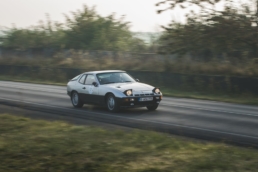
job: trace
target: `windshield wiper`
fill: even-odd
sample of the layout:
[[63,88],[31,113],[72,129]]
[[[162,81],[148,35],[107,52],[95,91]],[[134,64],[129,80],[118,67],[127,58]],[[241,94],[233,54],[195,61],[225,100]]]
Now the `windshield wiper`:
[[114,82],[105,82],[107,83],[102,83],[105,84],[116,83]]
[[123,81],[126,82],[133,82],[131,81]]

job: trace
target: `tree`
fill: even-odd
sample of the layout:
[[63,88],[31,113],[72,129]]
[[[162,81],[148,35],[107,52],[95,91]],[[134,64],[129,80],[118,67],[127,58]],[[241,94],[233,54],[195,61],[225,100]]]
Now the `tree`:
[[[257,2],[251,2],[248,4],[242,4],[241,7],[235,7],[233,3],[228,0],[226,2],[223,10],[216,10],[215,5],[218,1],[211,1],[179,0],[169,0],[156,4],[158,5],[170,2],[169,7],[163,10],[157,12],[162,12],[166,10],[173,9],[178,6],[185,8],[190,5],[198,6],[200,9],[200,13],[191,12],[186,15],[187,23],[183,24],[173,21],[167,27],[163,27],[166,31],[161,40],[163,44],[161,48],[161,52],[166,53],[175,53],[184,54],[189,53],[197,57],[202,57],[207,59],[209,57],[214,58],[214,57],[218,58],[224,55],[234,58],[240,58],[244,56],[251,58],[256,58],[258,54],[257,48],[258,44],[257,40],[258,32],[258,13]],[[253,5],[257,8],[252,9]]]
[[13,49],[25,50],[28,49],[35,48],[33,49],[50,48],[59,48],[62,46],[63,42],[64,34],[62,24],[56,22],[52,22],[49,17],[48,15],[47,17],[47,23],[40,21],[38,25],[27,28],[26,29],[20,28],[13,26],[13,28],[8,28],[4,31],[4,34],[0,37],[2,41],[2,47]]
[[95,8],[90,8],[85,5],[82,10],[78,10],[72,13],[72,15],[65,15],[66,23],[59,23],[51,21],[49,16],[47,16],[47,23],[42,22],[41,21],[39,25],[25,29],[19,29],[14,27],[6,31],[3,37],[1,35],[2,47],[16,49],[31,49],[35,48],[40,49],[47,48],[60,49],[64,48],[69,49],[92,50],[99,50],[122,51],[144,51],[146,47],[143,41],[139,39],[134,38],[132,34],[129,29],[129,22],[125,22],[123,16],[117,20],[114,14],[104,17],[97,14]]

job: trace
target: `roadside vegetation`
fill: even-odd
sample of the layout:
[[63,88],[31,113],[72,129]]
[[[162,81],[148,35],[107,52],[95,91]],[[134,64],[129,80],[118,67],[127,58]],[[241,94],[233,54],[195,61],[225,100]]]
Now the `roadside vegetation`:
[[[38,67],[57,67],[76,68],[80,68],[84,69],[88,71],[93,70],[98,70],[119,69],[123,70],[148,71],[167,72],[185,74],[193,74],[218,75],[231,76],[254,77],[258,77],[258,60],[254,59],[249,61],[232,63],[224,61],[220,61],[216,60],[207,62],[177,59],[170,58],[167,56],[160,56],[156,55],[148,58],[148,54],[131,54],[129,58],[124,57],[120,57],[109,55],[101,57],[93,57],[88,54],[88,52],[70,50],[67,52],[58,52],[51,57],[52,58],[47,58],[42,55],[37,56],[37,58],[20,58],[19,55],[9,55],[8,57],[0,58],[0,64],[13,65],[40,66]],[[69,56],[67,57],[68,52]]]
[[174,171],[191,172],[208,171],[212,172],[223,171],[237,171],[241,172],[256,171],[258,167],[258,150],[250,148],[244,148],[232,146],[221,143],[216,143],[202,142],[149,131],[131,130],[124,131],[98,127],[86,126],[78,126],[62,122],[51,122],[40,120],[33,120],[26,118],[1,113],[0,118],[0,167],[1,171],[19,172],[28,171],[65,171],[89,171],[93,172],[108,171],[148,172],[152,171],[159,172]]
[[[125,15],[120,17],[113,14],[106,16],[102,16],[97,13],[95,9],[84,5],[83,8],[65,15],[65,22],[59,23],[51,20],[51,16],[47,16],[46,21],[40,21],[37,25],[26,28],[21,28],[15,27],[2,29],[4,33],[0,37],[0,64],[30,65],[31,66],[35,65],[44,67],[48,66],[61,67],[74,67],[92,70],[109,69],[138,70],[167,71],[176,73],[201,74],[256,77],[258,76],[258,44],[257,40],[258,34],[258,16],[257,1],[247,1],[242,3],[226,0],[222,8],[217,9],[217,5],[221,1],[212,1],[206,0],[202,1],[188,0],[177,1],[173,0],[166,0],[158,4],[157,9],[159,13],[176,8],[186,9],[186,23],[181,23],[175,18],[166,26],[162,26],[163,31],[152,35],[150,34],[148,43],[141,38],[141,34],[133,33],[130,30],[130,22],[126,21]],[[200,9],[198,12],[192,11],[190,5]],[[104,52],[101,56],[97,51]]]

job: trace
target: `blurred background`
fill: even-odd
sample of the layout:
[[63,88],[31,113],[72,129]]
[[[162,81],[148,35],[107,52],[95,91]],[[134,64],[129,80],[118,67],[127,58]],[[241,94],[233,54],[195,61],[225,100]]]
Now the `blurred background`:
[[[99,0],[95,1],[79,1],[75,3],[69,0],[60,2],[40,1],[35,2],[31,1],[8,1],[0,0],[1,12],[0,51],[0,78],[7,80],[48,81],[48,82],[65,84],[67,80],[84,71],[96,70],[117,69],[125,70],[143,82],[157,85],[165,90],[166,94],[181,96],[174,91],[202,94],[239,95],[246,97],[257,97],[258,79],[258,1],[206,0],[202,1],[190,0],[177,1],[173,0],[150,0],[123,2],[116,0],[105,2]],[[46,19],[40,20],[43,14]],[[38,15],[39,22],[35,21]]]

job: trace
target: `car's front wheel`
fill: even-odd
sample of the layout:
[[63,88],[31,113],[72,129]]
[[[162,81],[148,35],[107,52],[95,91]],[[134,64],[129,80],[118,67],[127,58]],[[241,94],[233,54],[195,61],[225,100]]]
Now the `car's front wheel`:
[[149,111],[153,111],[157,109],[158,107],[158,103],[157,105],[153,105],[147,106],[147,108]]
[[116,112],[119,111],[119,106],[117,101],[116,100],[114,95],[113,94],[109,94],[106,99],[106,103],[108,110],[112,112]]
[[83,105],[82,101],[80,100],[79,95],[78,93],[74,91],[73,93],[72,91],[71,100],[71,101],[74,107],[79,108],[81,108]]

